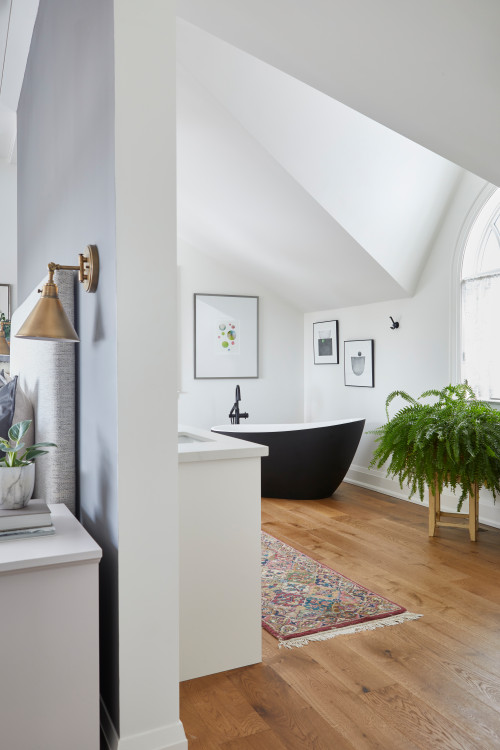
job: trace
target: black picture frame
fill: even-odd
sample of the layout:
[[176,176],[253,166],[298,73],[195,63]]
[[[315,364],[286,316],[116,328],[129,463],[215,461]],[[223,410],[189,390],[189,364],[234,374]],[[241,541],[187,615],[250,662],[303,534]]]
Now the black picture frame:
[[344,385],[350,387],[374,387],[374,339],[344,340]]
[[313,323],[313,347],[314,365],[339,364],[339,339],[338,330],[339,332],[338,320],[332,320],[328,321],[319,321]]

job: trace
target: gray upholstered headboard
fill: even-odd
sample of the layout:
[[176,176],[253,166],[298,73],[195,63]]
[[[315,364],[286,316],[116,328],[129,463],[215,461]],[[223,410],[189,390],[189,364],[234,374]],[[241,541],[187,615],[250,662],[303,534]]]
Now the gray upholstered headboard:
[[[39,296],[36,288],[16,310],[12,317],[10,371],[12,376],[18,375],[20,385],[33,404],[36,442],[46,441],[56,443],[58,447],[36,460],[36,473],[34,497],[50,503],[65,503],[71,511],[75,513],[76,479],[76,427],[75,423],[76,407],[75,382],[75,344],[21,339],[16,339],[15,334],[38,300]],[[74,287],[72,271],[58,271],[55,275],[61,301],[70,320],[74,322]]]

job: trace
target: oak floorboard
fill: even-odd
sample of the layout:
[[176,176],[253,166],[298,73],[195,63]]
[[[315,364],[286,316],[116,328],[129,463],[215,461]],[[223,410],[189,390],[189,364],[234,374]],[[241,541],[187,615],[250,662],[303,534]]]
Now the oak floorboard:
[[334,726],[325,720],[310,702],[306,696],[302,696],[283,679],[276,670],[264,665],[260,668],[250,668],[246,670],[232,670],[230,678],[244,695],[246,699],[254,708],[274,732],[280,736],[289,750],[301,750],[305,747],[317,750],[330,750],[333,746],[341,750],[352,750],[353,746],[343,738]]
[[287,525],[282,523],[276,524],[270,524],[266,523],[262,529],[289,545],[304,553],[312,556],[318,561],[334,567],[329,560],[333,561],[356,560],[351,554],[341,548],[324,541],[319,538],[314,540],[309,546],[304,545],[294,539],[293,533],[295,529],[290,529]]
[[[428,569],[433,575],[438,567],[440,580],[458,580],[464,577],[463,567],[458,570],[454,560],[450,563],[449,554],[445,560],[439,549],[425,540],[425,546],[419,546],[417,561],[415,559],[414,546],[418,543],[415,537],[415,528],[401,528],[401,524],[387,519],[379,519],[370,522],[368,532],[372,541],[377,540],[385,546],[391,545],[391,556],[393,550],[404,548],[412,552],[408,562]],[[481,575],[484,571],[483,565],[474,571]],[[459,560],[461,556],[463,565],[463,554],[457,554],[456,559]],[[420,534],[418,540],[423,539]]]
[[316,501],[262,499],[262,529],[381,595],[423,615],[419,620],[313,643],[299,649],[280,649],[277,640],[263,630],[263,663],[181,683],[181,715],[191,750],[387,750],[491,750],[500,748],[500,653],[498,637],[500,629],[500,530],[482,526],[477,543],[471,543],[465,530],[441,528],[433,539],[428,537],[427,508],[344,483],[332,498]]
[[423,750],[430,748],[442,748],[446,750],[479,750],[490,746],[478,744],[478,738],[474,734],[474,728],[470,727],[472,733],[465,732],[451,721],[445,718],[441,713],[422,701],[413,693],[399,686],[395,688],[391,686],[367,693],[361,700],[369,704],[381,717],[404,733],[406,737]]
[[[184,682],[182,686],[184,697],[189,695],[190,703],[196,710],[200,719],[210,731],[211,735],[216,734],[221,740],[229,740],[248,735],[267,729],[267,725],[245,699],[239,690],[234,687],[230,678],[231,672],[222,672],[217,675]],[[230,711],[222,710],[225,704],[232,706]]]
[[223,743],[219,746],[221,750],[287,750],[287,747],[271,729],[245,737],[241,737],[236,740],[231,740]]
[[[454,681],[467,691],[469,699],[475,697],[487,704],[498,713],[498,718],[490,712],[491,719],[500,727],[500,676],[498,672],[498,658],[491,660],[489,666],[479,665],[474,659],[474,655],[466,654],[464,652],[452,650],[434,635],[429,636],[429,631],[417,631],[413,636],[414,642],[419,643],[424,651],[421,662],[428,660],[435,664],[439,664],[440,669],[436,676],[439,681],[444,675],[449,686]],[[396,634],[396,638],[402,638],[401,634]]]
[[[308,528],[308,526],[314,526],[315,524],[314,520],[309,519],[295,509],[291,508],[287,508],[285,504],[280,506],[277,501],[269,501],[269,505],[267,506],[267,512],[273,516],[275,522],[280,522],[287,523],[300,529]],[[280,501],[285,503],[288,501]]]
[[[394,676],[389,673],[364,655],[355,652],[348,647],[352,638],[359,634],[355,634],[351,636],[339,636],[331,641],[309,644],[308,655],[319,665],[328,672],[351,693],[356,696],[360,696],[368,692],[384,687],[388,687],[394,683]],[[322,649],[322,645],[328,647]]]
[[415,750],[416,746],[397,730],[387,725],[376,713],[362,703],[356,695],[343,687],[342,683],[330,672],[326,670],[301,649],[289,652],[273,664],[273,668],[296,689],[298,693],[310,702],[319,715],[335,727],[356,750],[371,750],[375,748],[382,750],[399,750],[402,746],[407,750]]
[[[373,657],[381,671],[385,673],[388,682],[410,692],[427,706],[426,712],[430,714],[439,706],[439,714],[450,722],[455,727],[457,735],[466,735],[474,726],[474,734],[485,746],[500,747],[500,705],[495,701],[496,695],[487,691],[494,691],[498,680],[494,675],[484,670],[479,670],[465,661],[461,663],[456,659],[450,662],[450,655],[436,648],[432,651],[426,649],[425,644],[420,648],[416,647],[409,653],[407,643],[408,635],[397,632],[390,635],[383,629],[373,634],[365,658]],[[467,699],[464,703],[464,691],[467,691]],[[374,691],[368,689],[365,693]]]
[[471,663],[500,674],[500,652],[498,648],[498,633],[491,634],[476,631],[473,639],[471,639],[469,631],[461,627],[458,623],[454,623],[451,630],[448,618],[446,618],[436,613],[425,617],[421,622],[422,628],[421,633],[424,638],[427,634],[437,640],[439,644],[448,648],[451,653],[460,653],[462,658],[466,658]]
[[268,533],[284,541],[283,536],[286,536],[287,542],[296,548],[300,548],[304,550],[308,550],[310,555],[312,550],[317,549],[321,550],[321,541],[315,533],[315,529],[301,529],[282,522],[280,523],[266,524],[264,530]]
[[[401,575],[405,574],[408,578],[419,582],[427,576],[426,583],[433,584],[438,576],[441,581],[454,581],[463,579],[463,572],[459,573],[453,568],[442,564],[427,556],[421,556],[418,560],[406,541],[400,541],[392,544],[391,553],[380,551],[380,547],[388,544],[388,537],[375,528],[370,522],[365,529],[357,534],[357,542],[360,546],[345,545],[351,552],[352,563],[360,568],[364,568],[366,577],[366,564],[362,555],[368,553],[377,567],[390,573],[394,573],[394,554],[399,552],[398,557],[399,562],[398,571]],[[320,529],[312,529],[308,531],[316,547],[318,547],[318,538],[338,548],[342,543],[336,534]]]
[[213,733],[201,718],[195,704],[191,701],[189,696],[183,689],[183,683],[181,683],[180,692],[180,712],[188,744],[189,750],[219,750],[220,746],[220,737],[217,732]]
[[472,577],[470,575],[457,581],[456,580],[456,585],[460,588],[490,601],[496,605],[500,605],[500,584],[498,588],[492,588],[491,576],[489,580],[478,580],[478,576]]

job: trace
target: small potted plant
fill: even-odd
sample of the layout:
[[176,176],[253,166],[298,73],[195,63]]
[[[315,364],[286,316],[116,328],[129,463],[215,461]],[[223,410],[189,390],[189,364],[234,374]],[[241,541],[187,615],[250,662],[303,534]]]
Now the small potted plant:
[[44,448],[57,447],[54,443],[46,442],[38,443],[28,447],[24,451],[25,446],[21,441],[29,428],[32,420],[25,420],[11,426],[8,433],[8,440],[0,437],[0,450],[6,453],[0,460],[0,508],[7,509],[16,509],[24,507],[32,496],[35,478],[35,468],[34,459],[49,452]]
[[7,318],[3,312],[0,312],[0,323],[3,323],[3,330],[5,334],[6,339],[9,343],[10,337],[11,321],[7,319]]
[[[406,481],[410,487],[410,497],[417,492],[423,502],[425,486],[436,483],[440,494],[445,486],[462,488],[457,509],[460,513],[463,503],[476,483],[478,487],[485,486],[491,490],[494,500],[500,491],[500,412],[494,409],[487,403],[479,401],[468,383],[446,386],[442,391],[430,390],[423,393],[417,400],[401,390],[392,392],[386,400],[387,423],[371,432],[377,436],[377,444],[370,467],[382,468],[388,461],[387,476],[398,477],[401,488]],[[408,403],[390,420],[388,406],[398,395]],[[432,397],[438,399],[433,403],[421,403],[420,399]]]

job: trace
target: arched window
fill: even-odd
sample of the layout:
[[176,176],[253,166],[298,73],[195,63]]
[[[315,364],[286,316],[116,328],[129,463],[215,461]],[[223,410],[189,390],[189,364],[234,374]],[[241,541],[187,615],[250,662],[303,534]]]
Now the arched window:
[[461,276],[461,381],[467,380],[481,400],[500,400],[500,188],[491,195],[477,215],[467,238],[463,258]]

